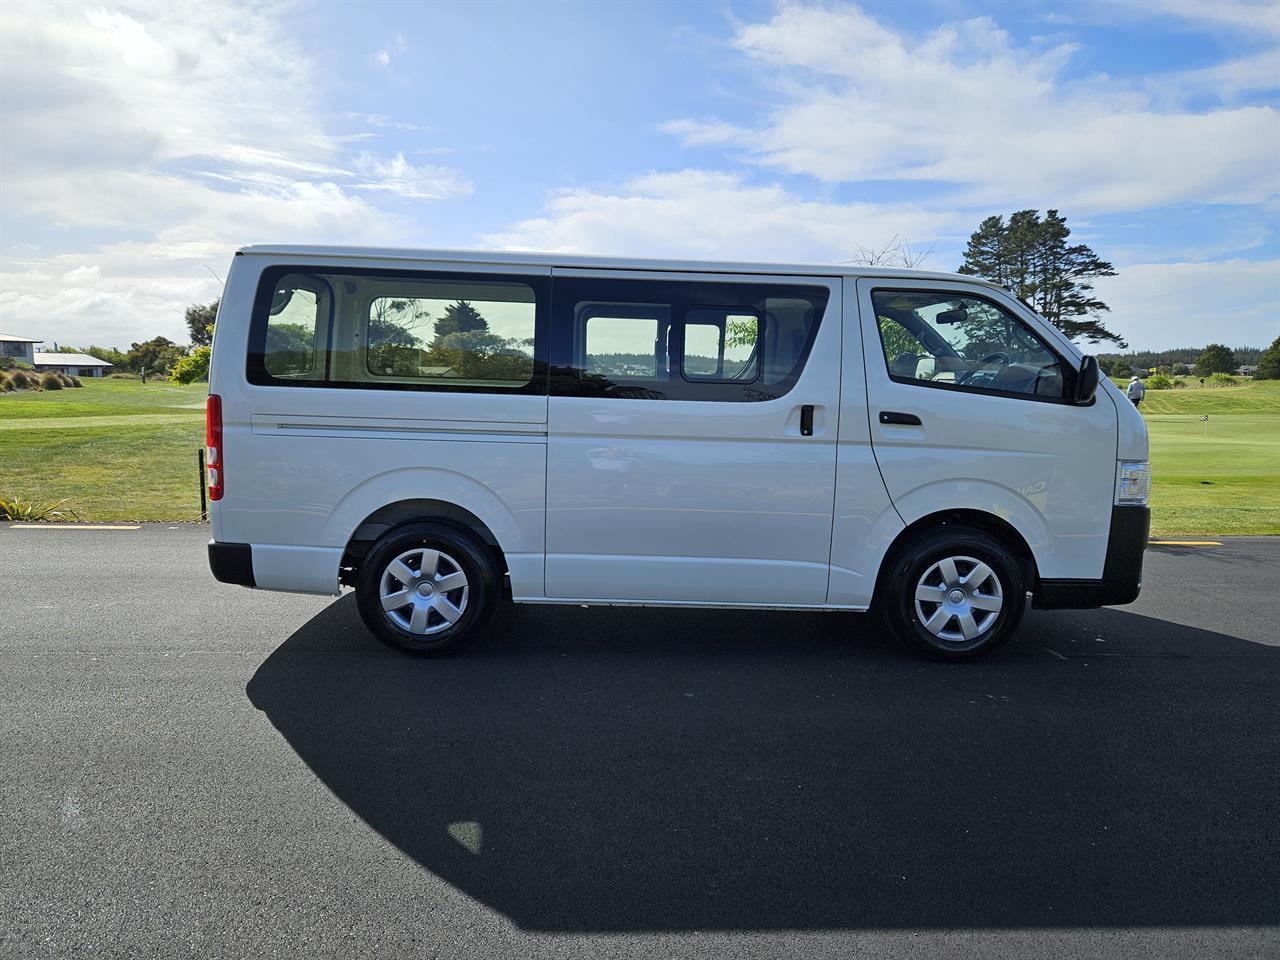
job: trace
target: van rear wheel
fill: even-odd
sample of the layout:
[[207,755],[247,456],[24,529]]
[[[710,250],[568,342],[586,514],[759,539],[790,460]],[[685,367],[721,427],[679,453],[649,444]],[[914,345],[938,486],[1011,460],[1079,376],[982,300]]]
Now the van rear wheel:
[[366,625],[381,641],[403,652],[427,655],[449,654],[472,642],[490,620],[500,597],[498,572],[488,552],[471,537],[445,524],[417,522],[394,528],[377,541],[363,559],[355,583],[357,606]]
[[889,629],[900,639],[937,659],[960,660],[972,658],[999,646],[1013,634],[1024,613],[1025,588],[1020,563],[1001,542],[979,530],[959,526],[952,526],[920,533],[899,547],[882,583],[878,606]]

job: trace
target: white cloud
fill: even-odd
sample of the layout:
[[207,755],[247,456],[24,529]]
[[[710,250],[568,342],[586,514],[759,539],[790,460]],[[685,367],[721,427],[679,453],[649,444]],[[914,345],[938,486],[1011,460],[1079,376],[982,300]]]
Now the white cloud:
[[347,118],[361,121],[374,128],[385,128],[403,131],[416,131],[423,128],[411,122],[399,121],[385,114],[355,112],[346,114]]
[[[1080,216],[1178,203],[1258,203],[1280,193],[1275,157],[1280,153],[1280,112],[1269,106],[1224,107],[1203,111],[1158,108],[1149,94],[1101,76],[1074,82],[1063,79],[1074,45],[1018,48],[1004,31],[987,18],[946,25],[918,40],[887,28],[860,9],[783,5],[769,21],[741,26],[733,45],[770,70],[784,103],[755,126],[733,127],[721,121],[676,120],[665,127],[692,145],[732,143],[766,166],[832,183],[886,180],[939,182],[950,187],[948,202],[956,205],[1059,206]],[[1236,64],[1233,81],[1237,90],[1256,84],[1263,65],[1250,59]],[[1203,88],[1224,76],[1175,76],[1169,84]]]
[[413,165],[406,160],[403,152],[386,159],[367,153],[355,158],[354,167],[360,178],[354,185],[357,190],[388,191],[410,199],[435,200],[465,195],[472,192],[471,184],[450,168],[434,165]]
[[384,67],[389,67],[391,60],[390,53],[384,49],[380,49],[373,54],[373,59],[379,64]]
[[[1210,27],[1251,36],[1259,35],[1280,38],[1280,8],[1271,0],[1253,0],[1246,2],[1239,0],[1215,0],[1208,2],[1201,0],[1139,0],[1131,4],[1133,14],[1170,19],[1181,19],[1198,28]],[[1107,3],[1108,6],[1123,7],[1131,5]]]
[[1100,278],[1096,284],[1097,295],[1112,307],[1107,326],[1122,332],[1133,349],[1197,346],[1213,341],[1235,346],[1267,346],[1280,332],[1280,316],[1276,309],[1280,299],[1280,260],[1232,260],[1214,262],[1129,264],[1115,278]]
[[549,199],[546,216],[523,221],[504,232],[484,237],[485,242],[505,248],[622,255],[677,256],[714,259],[835,262],[852,258],[858,245],[878,247],[894,238],[938,237],[961,228],[962,218],[952,212],[908,205],[827,202],[802,199],[777,185],[751,186],[734,174],[692,170],[642,176],[623,184],[615,193],[585,189],[560,192]]
[[[405,243],[416,229],[411,219],[378,206],[384,197],[420,201],[460,196],[471,189],[464,176],[448,167],[410,164],[401,153],[385,158],[356,148],[374,134],[329,135],[322,103],[316,102],[320,79],[277,8],[230,4],[159,4],[126,2],[107,6],[7,4],[0,70],[0,158],[4,171],[4,257],[0,325],[67,342],[126,343],[159,334],[185,339],[184,306],[216,296],[219,288],[205,267],[222,274],[234,248],[256,242]],[[21,234],[29,221],[64,230],[61,252],[36,251]],[[77,239],[85,230],[126,239],[96,247]]]

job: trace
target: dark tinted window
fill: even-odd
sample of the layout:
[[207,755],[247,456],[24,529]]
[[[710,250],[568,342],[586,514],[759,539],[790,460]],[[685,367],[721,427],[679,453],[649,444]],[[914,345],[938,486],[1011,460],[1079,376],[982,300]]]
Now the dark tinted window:
[[820,286],[767,284],[561,278],[555,280],[552,355],[552,392],[559,394],[644,399],[755,401],[772,399],[788,393],[801,373],[829,298],[829,289]]
[[264,272],[255,303],[248,362],[249,382],[280,385],[315,385],[385,389],[542,393],[546,390],[545,366],[548,287],[546,278],[443,273],[341,270],[305,272],[296,268],[275,268]]

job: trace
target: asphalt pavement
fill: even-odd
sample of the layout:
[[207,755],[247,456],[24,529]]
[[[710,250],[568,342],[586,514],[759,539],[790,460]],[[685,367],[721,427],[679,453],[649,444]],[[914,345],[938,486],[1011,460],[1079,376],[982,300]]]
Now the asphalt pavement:
[[963,665],[930,663],[898,649],[865,615],[518,606],[499,615],[488,638],[458,658],[419,661],[386,650],[364,633],[350,595],[335,600],[260,592],[214,583],[205,566],[206,526],[145,525],[136,531],[0,528],[0,955],[7,957],[883,957],[1280,956],[1280,539],[1226,539],[1220,546],[1150,547],[1142,598],[1125,609],[1029,613],[1014,643],[985,660]]

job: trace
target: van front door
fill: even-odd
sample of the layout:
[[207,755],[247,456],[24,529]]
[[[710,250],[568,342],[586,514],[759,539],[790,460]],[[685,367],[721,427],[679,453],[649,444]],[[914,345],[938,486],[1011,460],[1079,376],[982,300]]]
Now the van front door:
[[1071,402],[1078,364],[1057,333],[1000,290],[961,283],[864,278],[857,281],[862,328],[873,451],[896,509],[907,524],[932,514],[968,508],[1007,522],[1028,542],[1043,578],[1101,578],[1106,553],[1116,468],[1116,409],[1105,390],[1086,406]]
[[566,599],[781,605],[823,604],[827,595],[832,522],[841,349],[841,287],[839,279],[556,270],[553,282],[552,370],[548,420],[546,595]]

